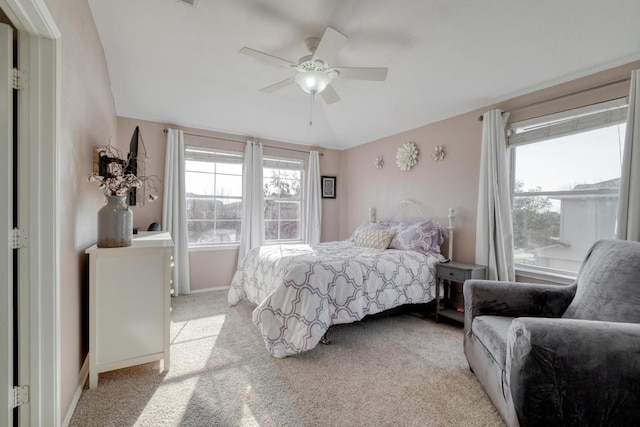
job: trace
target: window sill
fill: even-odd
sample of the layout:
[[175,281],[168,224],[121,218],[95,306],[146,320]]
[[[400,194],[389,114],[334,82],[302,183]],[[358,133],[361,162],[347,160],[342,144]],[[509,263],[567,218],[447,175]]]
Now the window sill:
[[236,250],[240,249],[238,244],[230,244],[228,245],[213,245],[193,246],[188,248],[188,252],[204,252],[209,251]]
[[[239,244],[235,243],[236,244],[220,245],[212,245],[192,246],[188,248],[188,252],[204,252],[209,251],[232,250],[239,250]],[[296,244],[302,244],[306,242],[299,240],[281,240],[279,241],[269,241],[264,243],[265,246],[273,245]]]
[[520,267],[515,269],[515,275],[519,277],[534,279],[552,283],[557,284],[568,285],[574,283],[577,278],[574,276],[548,272],[540,271],[533,269],[529,269]]
[[304,241],[300,240],[273,240],[265,242],[265,245],[278,245],[297,244],[301,244],[305,243]]

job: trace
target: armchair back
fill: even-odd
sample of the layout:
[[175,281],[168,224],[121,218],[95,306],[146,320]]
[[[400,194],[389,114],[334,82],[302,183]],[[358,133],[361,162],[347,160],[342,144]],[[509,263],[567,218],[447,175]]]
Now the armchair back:
[[574,319],[593,320],[630,323],[640,323],[640,242],[621,240],[602,240],[595,243],[587,255],[578,274],[576,281],[577,287],[575,296],[562,317]]

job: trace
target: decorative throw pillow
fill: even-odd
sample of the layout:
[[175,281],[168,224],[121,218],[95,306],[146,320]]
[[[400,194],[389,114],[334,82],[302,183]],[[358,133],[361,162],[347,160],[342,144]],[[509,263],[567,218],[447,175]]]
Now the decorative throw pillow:
[[388,224],[381,222],[374,222],[366,221],[359,225],[351,236],[347,241],[356,242],[359,236],[364,230],[369,229],[381,229],[383,230],[388,229]]
[[355,245],[363,247],[369,247],[377,249],[385,249],[387,248],[395,233],[394,231],[385,229],[374,229],[370,228],[362,231],[359,235],[357,239]]
[[413,224],[405,224],[401,223],[391,226],[390,229],[394,230],[395,234],[389,246],[392,249],[409,250],[436,256],[440,253],[440,247],[448,233],[437,224],[435,224],[430,220],[425,221]]

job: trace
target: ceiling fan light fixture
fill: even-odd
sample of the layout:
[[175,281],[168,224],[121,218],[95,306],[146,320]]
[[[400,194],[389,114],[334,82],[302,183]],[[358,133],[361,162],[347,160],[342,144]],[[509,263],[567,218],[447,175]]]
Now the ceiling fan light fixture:
[[295,82],[306,92],[312,94],[316,94],[320,93],[326,89],[327,85],[331,82],[331,78],[328,74],[321,71],[312,70],[310,71],[304,71],[299,73],[295,78]]

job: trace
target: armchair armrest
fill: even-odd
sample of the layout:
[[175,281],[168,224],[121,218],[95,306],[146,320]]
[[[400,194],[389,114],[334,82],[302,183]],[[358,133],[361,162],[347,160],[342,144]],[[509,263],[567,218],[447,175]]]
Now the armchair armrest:
[[640,425],[640,324],[568,319],[536,318],[520,318],[514,320],[509,330],[506,373],[515,409],[521,426],[536,425]]
[[499,315],[511,317],[560,317],[572,301],[576,291],[576,285],[557,285],[481,280],[466,280],[463,290],[465,305],[465,333],[470,333],[471,323],[474,317],[481,315]]

